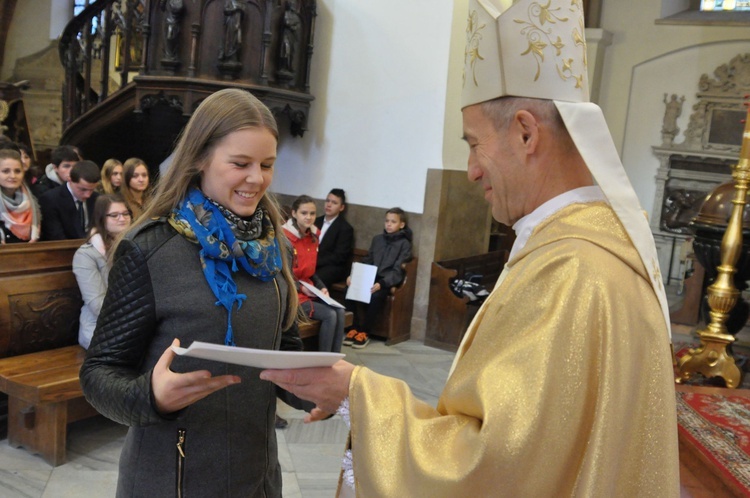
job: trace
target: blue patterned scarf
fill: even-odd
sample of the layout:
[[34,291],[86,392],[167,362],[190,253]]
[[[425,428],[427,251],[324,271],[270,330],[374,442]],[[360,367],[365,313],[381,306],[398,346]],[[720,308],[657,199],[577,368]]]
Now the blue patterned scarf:
[[191,189],[186,197],[170,215],[169,222],[183,237],[201,246],[199,254],[205,278],[217,299],[216,305],[224,307],[228,313],[228,325],[225,340],[226,345],[235,346],[231,321],[232,310],[236,302],[238,310],[248,296],[239,293],[231,274],[238,271],[238,265],[249,274],[264,282],[272,280],[282,267],[282,261],[279,243],[272,223],[267,213],[259,206],[256,214],[261,220],[260,237],[253,240],[238,240],[230,224],[222,213],[218,206],[197,189]]

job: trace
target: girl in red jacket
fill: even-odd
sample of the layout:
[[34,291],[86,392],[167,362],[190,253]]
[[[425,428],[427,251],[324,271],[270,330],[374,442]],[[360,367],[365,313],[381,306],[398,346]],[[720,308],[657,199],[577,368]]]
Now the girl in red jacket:
[[306,316],[321,322],[318,339],[320,351],[333,352],[340,352],[344,333],[344,309],[331,306],[316,298],[313,292],[300,283],[304,282],[317,288],[324,294],[328,296],[328,291],[323,282],[315,274],[318,249],[318,229],[314,224],[316,213],[316,207],[313,199],[305,194],[296,199],[292,205],[291,217],[283,226],[284,232],[292,244],[294,257],[293,266],[294,277],[297,281],[297,288],[300,305]]

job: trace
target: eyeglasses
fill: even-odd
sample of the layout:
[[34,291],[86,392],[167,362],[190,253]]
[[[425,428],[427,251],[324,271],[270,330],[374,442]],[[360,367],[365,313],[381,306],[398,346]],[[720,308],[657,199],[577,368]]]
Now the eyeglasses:
[[113,219],[117,219],[121,218],[126,219],[130,218],[131,216],[130,212],[120,212],[118,213],[110,213],[106,214],[107,217]]

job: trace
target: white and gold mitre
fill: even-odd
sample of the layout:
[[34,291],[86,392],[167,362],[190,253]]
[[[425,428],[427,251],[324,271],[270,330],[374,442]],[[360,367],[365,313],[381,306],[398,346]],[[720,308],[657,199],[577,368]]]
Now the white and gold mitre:
[[652,286],[660,302],[669,334],[670,328],[669,311],[653,237],[647,220],[621,162],[601,109],[589,100],[582,0],[469,0],[462,99],[461,108],[502,97],[538,98],[553,101],[578,151],[622,223],[648,271]]
[[536,98],[572,102],[588,102],[589,96],[583,10],[580,0],[470,0],[466,32],[466,43],[461,108],[504,96]]

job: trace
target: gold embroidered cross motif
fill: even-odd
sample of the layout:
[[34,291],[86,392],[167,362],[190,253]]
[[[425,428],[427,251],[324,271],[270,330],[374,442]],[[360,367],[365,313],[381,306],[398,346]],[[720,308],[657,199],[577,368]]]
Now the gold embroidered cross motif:
[[663,284],[659,265],[657,260],[652,260],[652,267],[653,265],[652,273],[652,277],[654,281],[658,286],[661,290]]
[[484,60],[479,51],[479,44],[482,38],[481,30],[485,28],[485,24],[479,25],[478,18],[478,13],[475,11],[471,11],[467,21],[466,35],[465,60],[463,75],[463,85],[465,85],[466,75],[466,69],[468,65],[471,68],[473,83],[478,86],[475,73],[475,65],[478,60]]
[[[529,5],[527,12],[528,19],[514,19],[515,23],[522,25],[521,34],[527,37],[528,48],[519,55],[525,56],[529,55],[533,56],[538,67],[533,81],[540,79],[542,64],[546,63],[545,55],[548,50],[554,49],[554,57],[549,54],[554,62],[558,74],[564,82],[573,78],[576,88],[583,88],[584,74],[575,74],[573,70],[574,58],[570,58],[571,52],[570,48],[566,50],[568,42],[581,49],[584,69],[587,65],[584,33],[582,25],[574,28],[570,34],[570,40],[564,39],[558,34],[563,30],[561,24],[565,23],[570,19],[561,12],[562,7],[551,7],[552,0],[548,0],[543,6],[540,2],[534,2]],[[580,0],[570,0],[570,11],[581,10]]]

